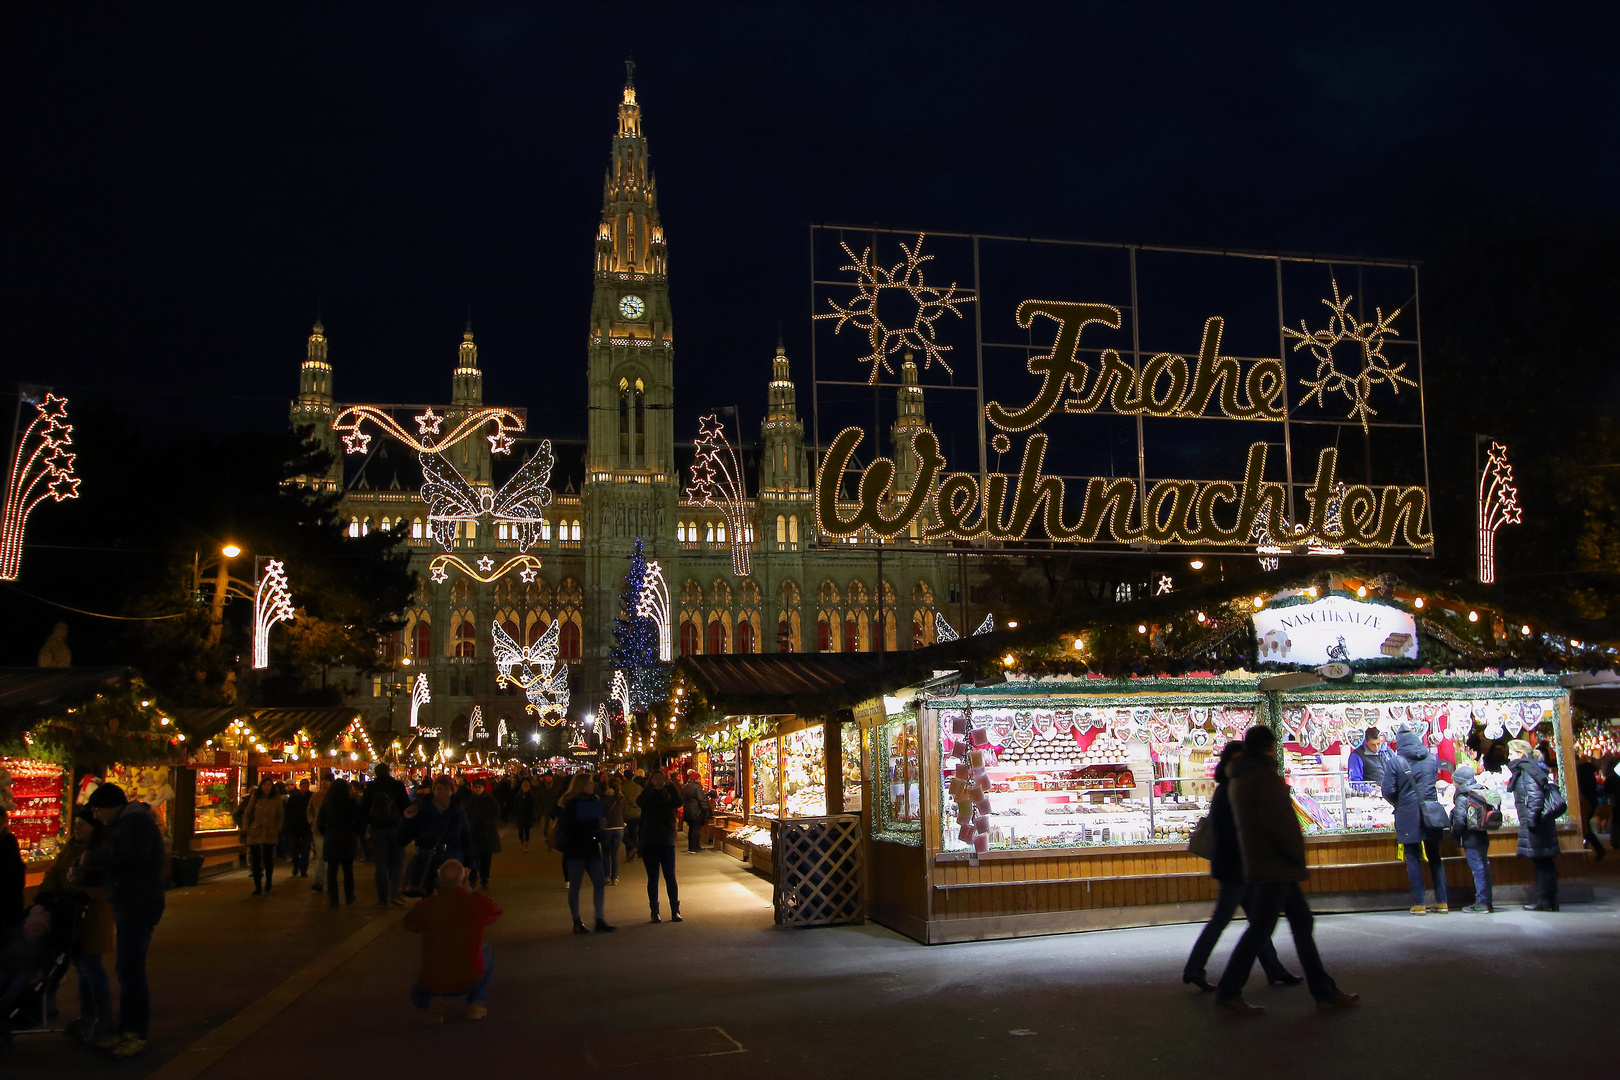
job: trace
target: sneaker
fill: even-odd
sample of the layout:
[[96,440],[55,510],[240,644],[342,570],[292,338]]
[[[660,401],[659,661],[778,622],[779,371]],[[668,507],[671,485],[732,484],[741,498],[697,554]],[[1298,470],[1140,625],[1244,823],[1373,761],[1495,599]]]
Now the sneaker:
[[471,1004],[467,1007],[466,1016],[467,1021],[478,1021],[483,1019],[488,1015],[488,1010],[486,1006],[478,1004]]
[[1409,909],[1410,914],[1418,916],[1423,916],[1427,914],[1429,909],[1423,904],[1414,904]]
[[390,899],[389,903],[394,906],[399,906],[401,907],[406,906],[406,900],[401,896],[395,896]]
[[1438,914],[1446,914],[1450,911],[1447,903],[1437,903],[1428,906],[1427,910],[1431,913]]
[[110,1052],[125,1040],[125,1034],[121,1032],[117,1032],[96,1041],[95,1045],[97,1049]]
[[142,1053],[147,1045],[147,1041],[132,1034],[128,1034],[110,1051],[113,1057],[119,1059],[131,1058]]
[[1464,913],[1488,913],[1492,910],[1487,904],[1475,903],[1459,910]]

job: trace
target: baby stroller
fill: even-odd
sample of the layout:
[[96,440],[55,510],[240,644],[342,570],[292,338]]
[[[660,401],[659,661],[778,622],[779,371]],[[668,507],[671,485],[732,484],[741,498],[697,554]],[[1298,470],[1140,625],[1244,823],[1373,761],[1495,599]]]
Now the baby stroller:
[[[13,983],[0,1020],[0,1040],[9,1041],[13,1035],[54,1032],[50,1019],[57,991],[64,976],[74,969],[86,920],[89,899],[82,894],[52,891],[39,896],[35,904],[44,909],[50,926],[41,937],[30,939],[20,926],[6,942],[0,961],[0,979]],[[23,977],[27,979],[20,987],[14,984]]]

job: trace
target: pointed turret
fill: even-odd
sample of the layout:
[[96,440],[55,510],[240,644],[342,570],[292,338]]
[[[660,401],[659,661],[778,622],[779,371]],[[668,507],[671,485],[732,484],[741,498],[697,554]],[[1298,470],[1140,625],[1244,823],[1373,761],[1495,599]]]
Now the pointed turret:
[[910,492],[918,474],[920,463],[913,442],[916,435],[928,426],[925,417],[923,391],[918,382],[918,370],[911,352],[906,352],[901,367],[901,384],[897,392],[897,416],[891,431],[896,469],[895,484],[897,495]]
[[328,344],[322,323],[317,320],[308,339],[306,357],[301,367],[300,402],[322,402],[330,404],[333,400],[333,370],[328,360]]
[[318,318],[307,341],[305,360],[301,363],[299,396],[290,408],[290,420],[294,430],[311,429],[311,437],[331,458],[325,474],[299,477],[299,482],[315,487],[331,490],[341,486],[343,473],[342,459],[336,434],[331,430],[331,423],[337,411],[333,397],[334,373],[328,357],[328,341]]
[[664,241],[656,204],[656,182],[649,168],[647,142],[643,132],[641,112],[633,79],[633,62],[627,62],[627,77],[618,111],[618,126],[609,168],[605,177],[602,224],[599,234],[597,269],[604,272],[640,272],[661,275],[666,274]]
[[458,405],[475,406],[482,405],[482,376],[478,364],[478,352],[474,340],[474,335],[469,321],[464,332],[458,351],[457,365],[454,372],[452,403]]

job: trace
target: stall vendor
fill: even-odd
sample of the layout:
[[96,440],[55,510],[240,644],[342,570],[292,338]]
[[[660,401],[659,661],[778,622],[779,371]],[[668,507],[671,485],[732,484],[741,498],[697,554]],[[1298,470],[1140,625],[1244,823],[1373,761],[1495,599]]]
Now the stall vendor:
[[1393,756],[1384,742],[1378,728],[1370,727],[1365,730],[1363,744],[1349,753],[1348,770],[1349,779],[1353,782],[1362,782],[1378,785],[1382,783],[1385,765]]

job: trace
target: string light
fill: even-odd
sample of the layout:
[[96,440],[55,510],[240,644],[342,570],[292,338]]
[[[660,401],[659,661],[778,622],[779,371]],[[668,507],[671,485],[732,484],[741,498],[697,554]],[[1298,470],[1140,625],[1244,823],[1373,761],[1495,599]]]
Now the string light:
[[1508,463],[1506,447],[1493,441],[1488,452],[1486,465],[1481,475],[1477,506],[1478,538],[1478,578],[1481,583],[1492,583],[1495,579],[1494,543],[1496,531],[1504,524],[1519,524],[1522,520],[1522,512],[1517,501],[1517,490],[1513,480],[1512,466]]
[[1197,623],[1203,624],[1207,622],[1207,614],[1201,611],[1197,613]]
[[1359,585],[1356,590],[1356,595],[1360,598],[1366,597],[1367,591],[1365,585]]
[[569,674],[566,664],[558,666],[560,624],[559,620],[553,622],[532,646],[520,646],[503,629],[499,623],[492,624],[493,648],[499,684],[510,683],[522,689],[527,699],[526,711],[537,713],[543,723],[555,725],[565,722],[570,697]]
[[268,667],[268,649],[269,631],[276,622],[291,622],[295,616],[283,562],[271,558],[266,564],[265,572],[255,591],[254,602],[254,627],[252,668],[263,669]]
[[1528,625],[1521,625],[1521,634],[1524,636],[1530,636],[1532,632],[1532,628]]
[[615,669],[610,685],[610,694],[619,705],[622,717],[627,721],[631,718],[631,706],[629,682],[623,671]]
[[[495,425],[495,433],[489,436],[494,453],[508,453],[513,443],[509,433],[521,433],[525,426],[521,417],[511,409],[500,407],[482,407],[465,415],[450,432],[436,441],[420,440],[395,421],[391,415],[379,407],[366,405],[344,407],[331,422],[331,431],[344,437],[346,453],[366,453],[372,436],[361,429],[363,423],[369,420],[422,455],[439,453],[457,444],[488,422]],[[437,418],[430,411],[415,417],[422,436],[438,432]]]
[[1474,623],[1478,622],[1479,618],[1478,612],[1474,610],[1470,610],[1467,617],[1469,622]]
[[[851,284],[857,291],[846,307],[829,297],[831,311],[812,316],[818,320],[835,319],[835,335],[847,325],[866,332],[870,351],[855,362],[871,364],[869,383],[877,383],[879,370],[895,373],[887,358],[906,347],[922,352],[925,371],[936,360],[949,373],[955,374],[943,355],[953,348],[938,341],[936,323],[946,312],[963,319],[959,305],[976,301],[976,296],[958,295],[955,281],[944,289],[926,284],[921,267],[934,256],[921,254],[925,234],[919,234],[914,245],[899,242],[904,259],[888,269],[875,262],[868,247],[857,257],[847,243],[840,244],[850,261],[839,269],[856,275]],[[880,296],[886,290],[904,292],[916,306],[911,325],[890,329],[879,315]]]
[[[1333,299],[1321,301],[1331,312],[1326,329],[1311,332],[1302,318],[1298,332],[1286,326],[1281,328],[1286,337],[1297,339],[1294,352],[1306,347],[1318,362],[1314,379],[1300,379],[1308,391],[1301,400],[1301,405],[1315,398],[1321,407],[1326,408],[1326,393],[1343,394],[1350,401],[1349,419],[1360,421],[1365,433],[1369,427],[1369,417],[1378,413],[1368,402],[1374,387],[1387,382],[1397,395],[1402,384],[1416,388],[1417,382],[1402,375],[1407,364],[1394,365],[1383,353],[1385,339],[1395,333],[1394,322],[1401,308],[1386,316],[1376,307],[1374,321],[1364,323],[1348,312],[1351,296],[1340,297],[1338,282],[1332,280]],[[1337,366],[1333,349],[1348,340],[1357,346],[1351,373],[1341,372]]]
[[410,720],[410,727],[414,729],[418,726],[418,716],[421,706],[431,703],[431,692],[426,671],[417,674],[412,686]]
[[448,579],[450,570],[454,569],[481,583],[492,583],[515,569],[520,571],[520,577],[526,582],[533,581],[535,574],[542,564],[541,560],[534,555],[522,554],[511,557],[498,566],[488,571],[480,571],[458,556],[451,554],[438,554],[431,560],[429,567],[430,575],[435,583],[442,583]]
[[1422,597],[1418,597],[1414,599],[1414,607],[1418,609],[1423,609],[1425,605],[1425,599]]
[[48,497],[56,502],[77,497],[80,480],[73,472],[74,454],[64,448],[72,444],[72,425],[66,422],[67,399],[46,392],[44,401],[34,401],[26,396],[21,399],[33,405],[36,413],[18,439],[9,472],[0,529],[0,580],[13,581],[18,578],[26,523],[34,508]]
[[672,658],[671,624],[669,594],[658,560],[651,560],[647,564],[636,612],[638,616],[651,619],[657,627],[659,636],[659,657],[662,662],[670,662]]
[[1194,571],[1203,569],[1205,564],[1202,559],[1192,559],[1189,564],[1191,569],[1196,570]]
[[550,505],[552,497],[547,485],[554,462],[550,439],[541,441],[537,450],[498,491],[472,485],[439,453],[423,453],[419,455],[424,477],[420,495],[429,507],[428,521],[431,534],[447,552],[453,549],[459,523],[488,519],[510,526],[520,551],[525,551],[539,540],[545,506]]
[[727,439],[724,430],[716,415],[712,414],[699,420],[699,436],[695,443],[696,455],[691,467],[692,483],[686,494],[687,499],[720,510],[725,517],[734,573],[739,578],[751,576],[750,539],[745,532],[748,523],[745,475],[740,455]]

